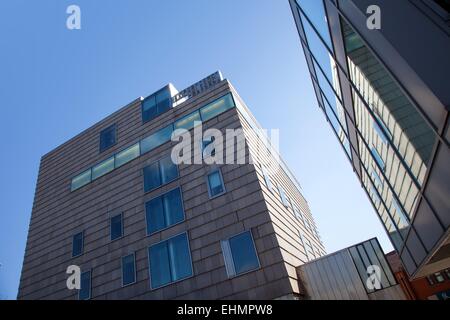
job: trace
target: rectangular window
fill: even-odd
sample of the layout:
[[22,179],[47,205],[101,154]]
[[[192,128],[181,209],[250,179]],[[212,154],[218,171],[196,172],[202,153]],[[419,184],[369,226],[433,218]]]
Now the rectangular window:
[[150,272],[151,288],[155,289],[176,281],[178,281],[192,276],[192,263],[187,234],[183,233],[165,241],[156,244],[148,248]]
[[235,106],[231,94],[228,94],[216,100],[205,106],[200,109],[201,118],[203,121],[207,121],[232,108]]
[[184,213],[180,188],[178,188],[171,191],[151,200],[146,203],[146,212],[147,234],[151,234],[161,230],[178,223],[184,220]]
[[377,150],[374,146],[371,149],[371,153],[373,158],[377,163],[381,171],[385,169],[385,164]]
[[218,169],[208,174],[207,178],[209,197],[213,198],[225,193],[225,189],[223,179],[221,173],[219,169]]
[[115,155],[115,167],[117,168],[139,157],[140,153],[139,143],[137,143]]
[[228,276],[231,277],[253,270],[258,269],[260,265],[251,231],[247,231],[225,240],[221,241],[221,245],[224,257],[226,269]]
[[153,190],[178,178],[178,170],[177,165],[172,162],[171,156],[168,156],[147,166],[143,169],[144,177],[144,191],[147,192]]
[[427,281],[430,286],[434,285],[435,283],[433,276],[430,275],[426,277]]
[[115,240],[122,237],[123,235],[123,217],[121,213],[110,218],[110,237],[111,241]]
[[72,241],[72,257],[75,257],[81,255],[83,252],[84,242],[83,240],[84,234],[85,233],[81,232],[74,235]]
[[165,143],[170,141],[173,131],[173,126],[172,124],[168,126],[161,129],[149,136],[141,140],[140,144],[141,150],[141,154],[143,154],[150,151],[155,149]]
[[142,118],[144,123],[151,120],[155,118],[159,115],[170,109],[172,106],[172,102],[171,95],[169,87],[167,87],[144,99],[142,103]]
[[272,187],[273,188],[271,180],[269,174],[267,170],[263,165],[262,167],[261,167],[265,182],[267,188],[271,191],[272,191]]
[[281,186],[278,186],[279,194],[280,192],[280,197],[282,202],[285,207],[289,207],[289,202],[287,198],[286,194],[284,190]]
[[112,157],[108,159],[93,167],[92,170],[92,180],[94,180],[114,170],[114,157]]
[[[375,115],[375,117],[381,125],[381,128],[375,120],[374,118],[373,121],[373,126],[375,131],[382,141],[383,143],[387,145],[388,144],[388,140],[392,140],[392,135],[389,130],[379,116]],[[383,129],[383,130],[381,129],[382,127]],[[384,129],[384,133],[383,131]]]
[[108,149],[114,145],[116,144],[116,125],[114,124],[100,132],[100,152],[102,152]]
[[174,129],[184,129],[189,130],[193,128],[194,128],[196,122],[201,122],[200,113],[198,110],[182,118],[174,123]]
[[71,184],[71,191],[77,190],[78,189],[85,185],[86,185],[91,182],[91,169],[90,169],[86,171],[73,178]]
[[123,257],[122,258],[122,286],[126,286],[130,284],[132,284],[136,282],[136,276],[135,259],[135,255],[134,253],[127,256]]
[[374,186],[379,189],[382,189],[383,187],[383,182],[381,178],[376,171],[376,170],[372,165],[371,171],[371,175],[374,181]]
[[78,298],[80,300],[87,300],[91,299],[91,270],[81,273],[80,280],[80,288]]

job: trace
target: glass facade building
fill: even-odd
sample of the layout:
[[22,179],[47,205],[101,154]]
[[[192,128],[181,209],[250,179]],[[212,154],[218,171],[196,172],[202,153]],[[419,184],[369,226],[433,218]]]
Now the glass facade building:
[[[448,236],[450,220],[450,193],[448,112],[450,99],[449,91],[442,85],[450,72],[450,61],[441,52],[450,52],[450,29],[447,23],[448,13],[431,0],[418,1],[314,0],[289,0],[318,102],[349,160],[410,276],[420,276],[444,265],[450,265],[450,246]],[[376,5],[380,8],[382,27],[379,31],[367,28],[367,8],[371,5]],[[400,15],[404,21],[400,27],[397,22]]]

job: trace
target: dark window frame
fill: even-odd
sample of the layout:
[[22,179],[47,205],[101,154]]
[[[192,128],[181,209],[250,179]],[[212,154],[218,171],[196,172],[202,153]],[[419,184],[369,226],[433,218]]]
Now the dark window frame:
[[[115,123],[101,130],[99,136],[100,134],[99,141],[99,153],[102,153],[111,148],[117,144],[117,124]],[[109,132],[111,129],[114,134],[114,141],[112,144],[105,146],[104,147],[102,143],[103,139],[103,135],[106,133],[110,133]]]
[[[109,219],[110,225],[110,242],[112,242],[120,239],[124,237],[124,229],[123,216],[123,212],[120,212],[120,213],[112,215],[111,214]],[[117,217],[120,216],[121,230],[121,235],[113,239],[112,236],[112,219]]]
[[[82,231],[72,235],[72,258],[78,257],[82,255],[83,255],[84,251],[84,230]],[[74,254],[74,241],[76,236],[78,235],[81,234],[81,246],[80,253],[76,254]]]
[[[132,253],[121,257],[121,281],[122,287],[126,287],[134,284],[137,283],[137,277],[136,260],[136,256],[135,252]],[[129,257],[129,256],[133,256],[134,276],[134,281],[126,284],[124,284],[124,268],[123,259]]]

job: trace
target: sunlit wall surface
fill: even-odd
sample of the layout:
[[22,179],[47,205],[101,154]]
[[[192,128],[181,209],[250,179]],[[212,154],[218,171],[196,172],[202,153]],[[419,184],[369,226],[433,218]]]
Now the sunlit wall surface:
[[[410,57],[412,48],[392,45],[392,41],[401,30],[383,29],[369,31],[366,24],[366,7],[372,4],[378,5],[386,25],[394,25],[387,15],[395,15],[395,10],[402,10],[406,16],[404,23],[410,20],[423,27],[417,37],[425,36],[431,22],[438,24],[427,10],[433,7],[425,0],[423,8],[412,9],[408,0],[388,1],[289,0],[295,19],[319,105],[347,155],[379,217],[410,274],[417,274],[425,264],[440,263],[449,264],[449,239],[444,235],[449,226],[450,204],[449,180],[448,107],[446,94],[436,96],[439,85],[439,72],[429,80],[423,70],[430,59],[421,59],[427,55],[419,50],[415,57]],[[450,47],[449,41],[437,34],[434,45],[440,48]],[[450,30],[445,30],[445,23],[440,23],[440,31],[448,37]],[[450,63],[443,63],[441,67],[450,69]],[[432,255],[441,249],[438,259]],[[391,53],[387,59],[379,54]],[[428,36],[435,36],[434,32]]]

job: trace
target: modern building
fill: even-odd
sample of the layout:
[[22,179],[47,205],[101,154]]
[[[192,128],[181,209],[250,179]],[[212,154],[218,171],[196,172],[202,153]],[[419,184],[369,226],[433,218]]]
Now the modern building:
[[377,239],[374,238],[316,259],[301,265],[297,268],[300,284],[303,288],[305,292],[305,298],[311,300],[404,300],[407,298],[396,278],[389,264]]
[[[289,0],[319,106],[332,128],[381,221],[410,277],[421,277],[450,267],[450,179],[449,124],[450,92],[447,79],[450,72],[450,18],[448,1],[413,0]],[[374,29],[374,22],[380,23],[381,29]]]
[[[230,83],[217,72],[180,92],[170,84],[146,98],[137,99],[42,157],[41,161],[18,295],[19,299],[269,299],[302,298],[304,293],[299,287],[296,266],[325,254],[315,223],[298,183],[271,146],[269,140]],[[190,132],[200,131],[200,137],[186,144],[191,152],[185,163],[176,164],[170,155],[179,142],[170,138],[176,129],[184,129]],[[205,135],[210,128],[226,134],[230,128],[242,133],[228,146],[219,144],[218,137]],[[79,266],[81,289],[69,290],[66,282],[72,274],[65,273],[69,266]],[[206,164],[206,158],[228,151],[231,146],[233,163]],[[193,162],[200,156],[200,163]]]

